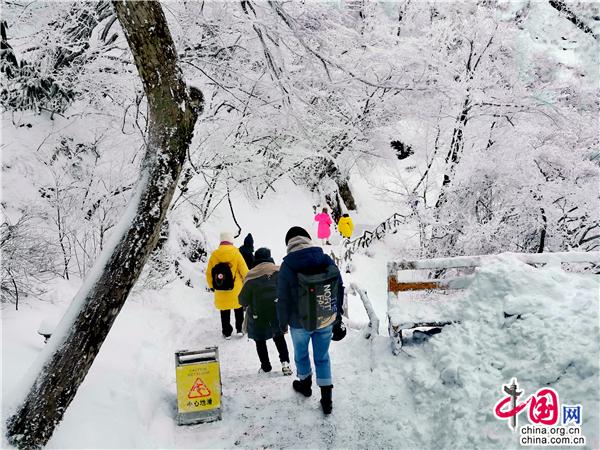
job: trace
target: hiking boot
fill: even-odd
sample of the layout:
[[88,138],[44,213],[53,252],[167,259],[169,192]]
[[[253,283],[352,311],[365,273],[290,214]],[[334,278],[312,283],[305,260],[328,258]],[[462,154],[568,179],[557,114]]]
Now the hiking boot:
[[332,410],[332,393],[333,385],[328,386],[320,386],[321,392],[321,399],[320,401],[324,414],[331,414]]
[[273,367],[265,367],[261,366],[258,371],[258,374],[265,374],[271,372],[272,368]]
[[291,376],[292,374],[292,370],[289,363],[284,361],[283,363],[282,361],[282,372],[284,376]]
[[258,373],[269,373],[272,369],[273,371],[273,366],[272,368],[270,363],[268,366],[261,364],[260,367],[260,369],[258,369]]
[[294,380],[292,385],[294,390],[300,393],[306,397],[310,397],[312,394],[311,383],[312,385],[312,378],[313,377],[309,376],[308,377],[302,380]]

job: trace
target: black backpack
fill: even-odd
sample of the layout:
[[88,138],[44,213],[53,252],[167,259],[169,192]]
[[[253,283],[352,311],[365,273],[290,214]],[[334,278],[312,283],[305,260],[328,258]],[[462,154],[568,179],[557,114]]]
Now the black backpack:
[[275,273],[270,276],[262,277],[258,281],[253,293],[251,309],[252,317],[257,325],[261,327],[266,327],[276,322],[277,317],[275,301],[277,297],[277,279],[278,273]]
[[234,289],[234,278],[230,268],[229,264],[224,262],[220,262],[213,267],[211,272],[213,284],[213,289],[227,291]]
[[339,289],[339,279],[340,273],[338,269],[335,265],[329,265],[324,272],[310,275],[306,274],[298,273],[298,283],[299,287],[298,296],[298,309],[300,322],[305,330],[309,331],[313,331],[323,323],[331,323],[337,315],[337,300]]

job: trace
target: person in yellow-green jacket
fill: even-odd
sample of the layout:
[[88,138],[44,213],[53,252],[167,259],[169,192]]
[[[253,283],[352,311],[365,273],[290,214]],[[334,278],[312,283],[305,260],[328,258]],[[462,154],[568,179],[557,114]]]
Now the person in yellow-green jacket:
[[340,219],[338,223],[338,230],[343,237],[346,238],[350,238],[352,234],[354,227],[354,225],[351,218],[350,218],[349,214],[345,213]]
[[223,231],[220,235],[220,246],[210,255],[206,271],[206,278],[209,289],[214,292],[214,300],[215,306],[220,312],[222,329],[222,333],[225,339],[230,339],[233,331],[230,321],[232,309],[234,311],[236,334],[241,337],[243,333],[242,328],[244,312],[238,301],[238,296],[242,288],[244,278],[248,272],[248,268],[241,253],[233,244],[234,238],[233,233]]

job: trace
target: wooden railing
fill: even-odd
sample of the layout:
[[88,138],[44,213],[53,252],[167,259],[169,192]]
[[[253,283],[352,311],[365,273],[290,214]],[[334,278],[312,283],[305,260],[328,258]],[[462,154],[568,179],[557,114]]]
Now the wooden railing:
[[[478,256],[468,256],[419,260],[404,260],[393,262],[388,262],[387,266],[388,272],[388,292],[395,292],[434,289],[460,289],[467,286],[470,276],[450,279],[432,279],[420,281],[398,281],[397,272],[404,270],[414,270],[429,269],[434,270],[477,267],[493,260],[498,255],[480,255]],[[503,255],[510,255],[527,264],[578,263],[591,263],[600,264],[600,252],[556,252],[554,253],[503,253]]]
[[[388,302],[397,301],[397,294],[409,291],[460,289],[467,287],[474,275],[466,275],[453,278],[446,278],[415,280],[398,280],[398,272],[410,270],[422,270],[439,271],[443,269],[457,269],[478,267],[496,259],[499,255],[482,255],[418,260],[405,260],[388,262],[387,266],[388,274]],[[527,264],[540,265],[569,263],[573,264],[580,263],[588,263],[600,265],[600,252],[557,252],[532,254],[516,253],[507,253],[501,254],[512,256]],[[389,302],[388,305],[389,332],[392,339],[392,349],[394,354],[398,354],[401,350],[403,343],[402,330],[421,327],[441,327],[453,323],[449,321],[427,321],[413,322],[408,325],[394,325],[389,314]]]

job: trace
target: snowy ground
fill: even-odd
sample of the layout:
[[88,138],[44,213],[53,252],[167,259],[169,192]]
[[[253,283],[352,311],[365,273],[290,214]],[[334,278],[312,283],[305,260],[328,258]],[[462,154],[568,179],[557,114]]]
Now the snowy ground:
[[[200,267],[196,267],[191,289],[178,280],[161,290],[139,290],[128,299],[88,375],[47,448],[518,448],[517,436],[491,414],[500,396],[501,385],[516,376],[528,394],[549,383],[559,391],[562,401],[584,405],[584,430],[590,448],[599,448],[599,376],[598,281],[596,276],[566,274],[555,268],[533,269],[514,260],[502,260],[479,271],[470,287],[456,301],[444,306],[450,315],[460,311],[465,319],[422,344],[409,339],[399,357],[392,356],[386,332],[386,261],[398,254],[404,237],[399,233],[369,249],[372,256],[356,255],[354,274],[344,276],[347,286],[352,280],[367,290],[381,321],[380,336],[373,341],[365,341],[359,328],[367,319],[358,297],[350,296],[350,316],[353,327],[344,341],[331,343],[334,380],[334,413],[325,418],[320,410],[318,391],[308,400],[291,390],[292,377],[282,376],[273,344],[269,347],[275,371],[266,375],[256,374],[259,366],[253,342],[243,338],[226,341],[221,337],[219,319],[205,285]],[[48,302],[25,302],[17,313],[9,307],[2,310],[2,389],[4,418],[14,405],[11,398],[31,363],[44,347],[43,338],[36,333],[42,319],[60,316],[79,287],[76,281],[56,283],[48,294]],[[174,351],[199,348],[219,345],[223,386],[223,420],[216,423],[182,427],[175,425],[175,384]],[[278,262],[283,255],[283,236],[288,226],[298,224],[311,228],[311,198],[296,197],[293,205],[284,206],[289,195],[273,194],[258,215],[254,205],[239,205],[238,218],[241,224],[262,223],[251,230],[258,246],[270,246]],[[217,215],[208,235],[216,234],[226,218]],[[521,320],[503,318],[504,311],[523,315]],[[358,217],[357,223],[367,223],[365,217]]]
[[[468,314],[469,321],[449,328],[425,344],[408,343],[405,353],[393,358],[386,337],[369,342],[353,329],[345,340],[331,345],[335,383],[333,416],[323,417],[316,394],[307,400],[293,392],[290,378],[280,374],[275,349],[270,347],[274,371],[267,375],[257,375],[258,363],[253,343],[244,338],[225,341],[220,337],[219,320],[209,295],[176,283],[160,292],[142,292],[128,300],[82,387],[49,444],[48,448],[457,448],[461,447],[498,448],[517,447],[506,425],[495,420],[490,411],[499,397],[500,384],[513,373],[533,391],[561,365],[571,367],[556,386],[564,400],[583,403],[585,414],[584,431],[592,449],[598,446],[598,377],[597,282],[581,276],[559,275],[551,271],[543,276],[533,272],[525,277],[528,283],[537,278],[551,293],[567,281],[573,295],[566,300],[590,313],[580,324],[580,334],[576,335],[566,326],[556,340],[565,344],[552,355],[550,332],[536,339],[545,327],[519,330],[521,342],[529,332],[534,349],[524,349],[511,361],[502,349],[508,342],[500,321],[495,329],[485,320],[496,313],[488,304],[503,300],[522,306],[515,291],[490,293],[483,300],[489,307]],[[223,384],[223,422],[185,427],[175,426],[175,374],[172,355],[176,349],[220,345]],[[44,344],[36,332],[41,317],[58,315],[67,302],[30,306],[19,311],[3,310],[3,397],[9,395]],[[493,276],[505,282],[509,265],[503,264],[484,272],[459,306],[488,290]],[[574,356],[568,356],[569,341],[583,351]],[[573,318],[572,308],[563,314],[567,326]],[[60,285],[60,292],[69,292],[69,286]],[[490,361],[506,367],[498,371]],[[549,300],[542,293],[537,300]],[[538,351],[542,361],[535,362]]]
[[[316,395],[308,399],[301,398],[291,390],[292,378],[281,375],[274,346],[270,348],[274,371],[265,375],[257,375],[259,365],[252,342],[244,338],[225,341],[220,337],[219,318],[208,295],[177,285],[159,292],[140,294],[129,300],[119,317],[90,373],[50,443],[49,448],[187,448],[276,447],[329,448],[382,446],[392,447],[396,438],[409,438],[405,425],[397,421],[394,414],[383,418],[379,406],[395,401],[388,407],[407,410],[409,397],[398,385],[391,391],[374,388],[387,382],[387,373],[370,373],[368,353],[361,352],[365,359],[352,354],[366,345],[358,332],[353,332],[348,339],[333,345],[335,376],[335,415],[324,419]],[[222,361],[224,420],[219,423],[179,428],[173,423],[175,377],[173,354],[176,349],[197,348],[219,344]],[[27,308],[18,312],[5,310],[3,316],[3,376],[4,396],[10,392],[44,344],[36,330],[41,314],[52,316],[67,305],[46,305],[42,310]]]

